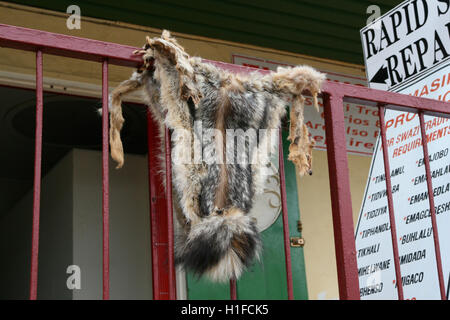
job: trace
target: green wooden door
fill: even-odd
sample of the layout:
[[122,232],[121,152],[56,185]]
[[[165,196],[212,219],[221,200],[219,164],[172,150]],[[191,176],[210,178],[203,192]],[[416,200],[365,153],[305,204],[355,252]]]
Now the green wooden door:
[[[287,299],[287,286],[283,237],[282,215],[280,214],[274,224],[261,233],[263,244],[263,249],[261,262],[254,265],[246,272],[242,276],[237,283],[237,299]],[[287,199],[290,231],[290,236],[301,236],[297,229],[297,222],[299,218],[299,207],[297,193],[297,186],[294,164],[287,160],[289,142],[286,140],[287,136],[287,132],[283,132],[283,149],[285,162],[286,180]],[[213,283],[205,279],[198,279],[191,274],[187,274],[187,289],[188,299],[229,299],[230,295],[229,284],[219,284]],[[292,271],[293,275],[294,295],[294,299],[308,299],[303,249],[299,247],[291,247]]]

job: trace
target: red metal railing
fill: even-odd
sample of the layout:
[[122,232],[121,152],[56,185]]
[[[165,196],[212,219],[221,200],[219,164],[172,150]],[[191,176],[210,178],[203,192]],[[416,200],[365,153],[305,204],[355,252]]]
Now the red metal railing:
[[288,299],[290,300],[294,299],[293,290],[292,272],[291,259],[290,244],[289,229],[289,224],[287,206],[287,197],[285,181],[285,173],[283,151],[283,147],[282,130],[280,127],[279,132],[279,170],[280,180],[281,202],[282,210],[283,232],[285,255],[285,263],[286,269],[287,285]]
[[[432,223],[436,256],[437,270],[441,299],[446,300],[444,285],[438,233],[434,207],[434,200],[430,170],[425,129],[423,118],[423,114],[450,118],[450,104],[445,102],[361,87],[330,82],[327,82],[323,88],[325,108],[325,121],[327,136],[327,148],[330,176],[330,187],[332,199],[334,234],[335,240],[340,299],[359,299],[359,295],[355,243],[354,238],[349,235],[349,226],[353,230],[350,189],[348,183],[348,172],[345,145],[344,121],[342,107],[342,101],[358,103],[378,107],[380,116],[380,127],[386,179],[386,186],[391,227],[391,233],[397,286],[399,299],[404,299],[397,244],[397,238],[395,226],[389,166],[389,159],[387,155],[386,130],[384,119],[384,109],[389,109],[419,114],[422,136],[424,157]],[[343,192],[338,196],[333,196],[333,192]],[[342,146],[336,149],[337,144]],[[333,134],[328,132],[333,129]]]
[[[168,225],[167,218],[167,202],[165,196],[165,191],[163,181],[158,169],[159,160],[157,152],[148,152],[148,159],[149,194],[150,200],[150,209],[152,256],[152,263],[153,297],[156,299],[169,299],[169,271],[165,266],[165,261],[167,261],[168,251],[168,231],[164,226]],[[158,150],[160,141],[154,137],[158,137],[158,128],[152,117],[149,109],[147,112],[148,150]]]
[[[426,141],[423,114],[449,117],[450,112],[448,104],[438,101],[332,82],[326,82],[322,91],[326,131],[328,161],[339,292],[341,299],[360,299],[352,212],[343,106],[344,101],[360,103],[376,106],[380,109],[381,130],[383,154],[387,156],[386,128],[382,114],[385,108],[419,113],[423,141]],[[103,196],[102,205],[103,227],[103,299],[109,299],[109,218],[108,139],[108,64],[136,67],[141,63],[141,58],[131,54],[136,48],[122,45],[0,24],[0,46],[36,52],[36,124],[32,243],[30,283],[30,299],[37,299],[37,294],[39,239],[39,213],[42,145],[43,81],[42,67],[43,53],[102,62],[102,100],[103,104],[102,135],[102,148]],[[165,140],[166,154],[166,190],[161,189],[161,177],[157,174],[156,165],[157,157],[151,151],[156,150],[158,146],[154,124],[149,113],[148,117],[148,143],[149,151],[148,160],[149,192],[151,213],[153,290],[153,299],[176,299],[175,269],[173,262],[173,227],[170,144],[170,131],[166,130]],[[279,149],[281,191],[288,299],[293,299],[293,290],[284,170],[283,147]],[[438,234],[437,230],[427,145],[423,143],[425,163],[430,205],[441,295],[445,298]],[[384,157],[388,198],[391,217],[391,230],[393,239],[397,239],[393,217],[392,193],[390,188],[389,169],[389,159]],[[229,71],[246,73],[255,69],[214,61],[206,61]],[[394,256],[399,298],[403,298],[400,272],[398,264],[398,250],[394,249]],[[237,299],[236,280],[230,280],[230,298]],[[257,70],[264,73],[269,71]]]
[[[390,173],[391,173],[389,161],[388,150],[388,146],[386,138],[386,128],[384,116],[385,112],[385,107],[381,105],[379,107],[379,114],[381,133],[381,138],[383,154],[384,165],[386,182],[386,189],[391,191],[392,187]],[[391,230],[391,235],[393,250],[394,258],[399,256],[395,218],[393,201],[392,192],[387,192],[389,217]],[[399,259],[394,259],[394,265],[395,269],[396,279],[401,279],[400,263]],[[398,296],[400,300],[404,299],[402,283],[397,281]]]
[[108,118],[109,111],[108,104],[108,60],[105,58],[102,62],[102,138],[102,223],[103,245],[103,299],[109,300],[109,222],[109,143],[108,139],[109,135]]
[[43,98],[43,58],[42,51],[38,50],[36,52],[36,118],[35,141],[35,152],[34,175],[33,213],[32,228],[32,247],[31,260],[30,283],[30,299],[36,299],[37,295],[38,260],[39,240],[39,230],[40,208],[40,196],[41,174],[42,146]]

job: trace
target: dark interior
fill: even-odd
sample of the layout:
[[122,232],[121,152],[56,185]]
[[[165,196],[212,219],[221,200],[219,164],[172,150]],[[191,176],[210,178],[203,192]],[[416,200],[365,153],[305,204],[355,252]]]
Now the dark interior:
[[[5,214],[33,185],[34,166],[35,122],[35,91],[26,89],[0,86],[0,95],[2,99],[0,106],[0,143],[2,147],[0,154],[0,215]],[[101,99],[66,95],[46,92],[44,96],[42,162],[42,177],[68,152],[73,148],[101,150],[102,136],[101,128],[102,124],[101,117],[97,111],[101,106]],[[147,154],[146,109],[143,105],[128,103],[123,103],[123,110],[125,122],[122,132],[125,153]]]

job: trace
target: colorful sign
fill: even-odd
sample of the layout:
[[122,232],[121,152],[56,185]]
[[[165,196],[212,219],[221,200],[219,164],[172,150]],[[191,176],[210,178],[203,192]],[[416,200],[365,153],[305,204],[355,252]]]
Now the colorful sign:
[[[407,0],[361,30],[367,76],[371,87],[450,102],[450,1],[440,0]],[[405,299],[441,299],[440,294],[432,226],[431,222],[419,118],[417,114],[388,110],[385,114],[389,162],[391,171],[392,191],[402,285]],[[361,299],[398,299],[392,243],[381,142],[378,138],[376,145],[355,236]],[[425,116],[425,122],[437,223],[444,279],[448,300],[448,284],[450,280],[450,180],[450,119]]]

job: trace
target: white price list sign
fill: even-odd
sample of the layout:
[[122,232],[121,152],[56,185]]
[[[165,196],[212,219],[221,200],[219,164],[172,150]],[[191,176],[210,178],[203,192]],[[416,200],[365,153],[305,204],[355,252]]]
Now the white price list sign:
[[[371,88],[381,89],[444,101],[450,101],[450,0],[410,0],[404,2],[361,30],[367,77]],[[405,299],[441,299],[440,293],[425,171],[419,118],[418,114],[387,110],[385,115],[389,162],[391,171],[392,191],[399,253],[401,277]],[[397,299],[397,287],[393,257],[392,245],[381,142],[378,138],[375,148],[355,236],[356,242],[361,299]],[[425,123],[436,213],[444,280],[448,299],[450,270],[450,119],[425,116]]]

